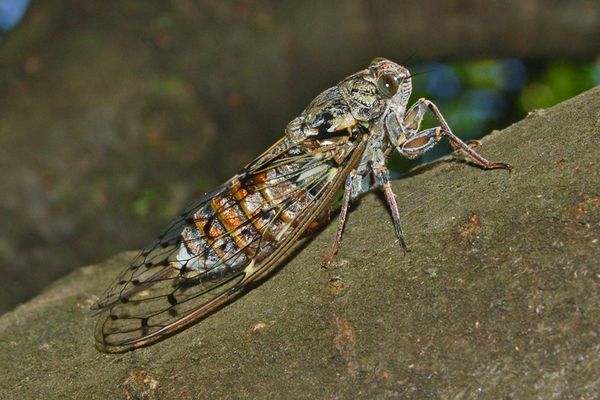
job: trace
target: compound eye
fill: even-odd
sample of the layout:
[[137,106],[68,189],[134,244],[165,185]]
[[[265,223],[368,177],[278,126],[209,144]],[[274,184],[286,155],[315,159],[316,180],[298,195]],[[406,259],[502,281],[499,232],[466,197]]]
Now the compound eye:
[[394,74],[386,73],[380,76],[377,82],[377,87],[380,93],[385,97],[390,98],[394,96],[398,90],[399,84],[398,80]]

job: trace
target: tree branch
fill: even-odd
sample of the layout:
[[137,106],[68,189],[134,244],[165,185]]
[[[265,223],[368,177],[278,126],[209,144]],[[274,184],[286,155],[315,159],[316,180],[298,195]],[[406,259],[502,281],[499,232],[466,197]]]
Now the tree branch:
[[130,253],[118,256],[101,265],[82,268],[53,285],[41,295],[0,318],[0,386],[6,398],[99,398],[127,396],[143,398],[254,398],[258,397],[327,398],[377,398],[399,396],[406,398],[592,398],[597,391],[600,362],[597,335],[599,313],[598,260],[600,256],[600,192],[598,170],[600,114],[600,88],[596,88],[550,109],[537,111],[524,120],[487,138],[481,151],[489,159],[511,162],[515,172],[486,171],[458,162],[440,163],[394,183],[411,254],[403,255],[395,241],[390,218],[378,197],[370,194],[351,212],[336,270],[320,271],[319,264],[334,237],[334,223],[313,240],[282,269],[241,299],[193,327],[157,345],[131,353],[110,356],[98,353],[93,346],[94,315],[86,308],[131,257]]

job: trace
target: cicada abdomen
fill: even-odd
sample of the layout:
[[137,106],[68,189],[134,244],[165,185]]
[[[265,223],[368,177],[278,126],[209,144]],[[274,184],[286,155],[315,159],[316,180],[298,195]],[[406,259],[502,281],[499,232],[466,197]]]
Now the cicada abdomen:
[[114,352],[141,346],[159,339],[204,314],[229,298],[272,266],[312,220],[318,215],[338,191],[348,168],[358,161],[353,147],[364,147],[364,144],[349,142],[332,145],[322,145],[305,143],[301,146],[284,139],[263,155],[260,162],[251,164],[227,183],[191,206],[169,225],[147,249],[143,250],[99,303],[99,307],[105,310],[105,317],[100,319],[96,333],[97,346],[103,351]]
[[[510,168],[509,164],[489,162],[454,135],[435,105],[423,98],[407,110],[412,84],[408,69],[385,59],[377,58],[368,68],[349,77],[317,96],[302,113],[288,124],[284,137],[222,186],[193,203],[171,222],[156,239],[135,258],[96,305],[103,311],[96,328],[96,345],[104,352],[121,352],[153,343],[198,320],[238,294],[247,284],[263,274],[278,262],[295,241],[324,210],[342,188],[344,193],[340,213],[340,221],[332,250],[325,258],[327,263],[339,250],[349,202],[370,187],[364,181],[370,181],[384,189],[401,245],[405,247],[397,206],[385,165],[386,157],[395,149],[403,156],[412,158],[430,149],[443,138],[447,138],[455,149],[461,149],[483,168]],[[421,130],[422,115],[429,109],[441,126]]]

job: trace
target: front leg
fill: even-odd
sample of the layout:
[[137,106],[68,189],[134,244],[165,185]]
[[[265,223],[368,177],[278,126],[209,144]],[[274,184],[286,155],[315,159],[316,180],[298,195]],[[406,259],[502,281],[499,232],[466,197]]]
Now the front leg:
[[[406,140],[397,148],[400,153],[410,158],[420,155],[431,148],[445,136],[449,139],[450,143],[455,150],[461,149],[478,164],[486,169],[506,169],[510,171],[512,168],[509,164],[501,162],[490,162],[471,148],[470,144],[477,148],[480,145],[478,141],[474,141],[466,143],[452,133],[450,128],[436,105],[429,100],[421,98],[406,112],[403,124],[407,132]],[[430,110],[441,125],[438,127],[425,130],[418,132],[426,110]]]

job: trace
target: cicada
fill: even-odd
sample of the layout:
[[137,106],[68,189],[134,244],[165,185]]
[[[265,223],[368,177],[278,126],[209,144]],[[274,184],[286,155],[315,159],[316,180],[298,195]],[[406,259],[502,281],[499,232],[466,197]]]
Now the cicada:
[[[462,150],[484,169],[511,169],[510,165],[502,162],[489,162],[453,133],[438,109],[431,101],[422,98],[407,108],[412,89],[411,74],[405,67],[383,58],[375,58],[367,68],[350,76],[318,95],[301,114],[289,123],[282,138],[223,185],[194,202],[169,223],[150,245],[142,250],[97,303],[101,313],[96,329],[95,338],[98,349],[109,353],[127,351],[153,343],[183,329],[237,296],[251,283],[275,266],[303,233],[326,212],[343,190],[338,226],[333,246],[323,263],[328,264],[339,250],[349,203],[362,193],[381,186],[390,210],[401,248],[406,249],[398,208],[391,188],[386,159],[394,150],[408,158],[418,157],[446,137],[454,149]],[[436,127],[421,130],[422,119],[429,110],[440,124]]]

